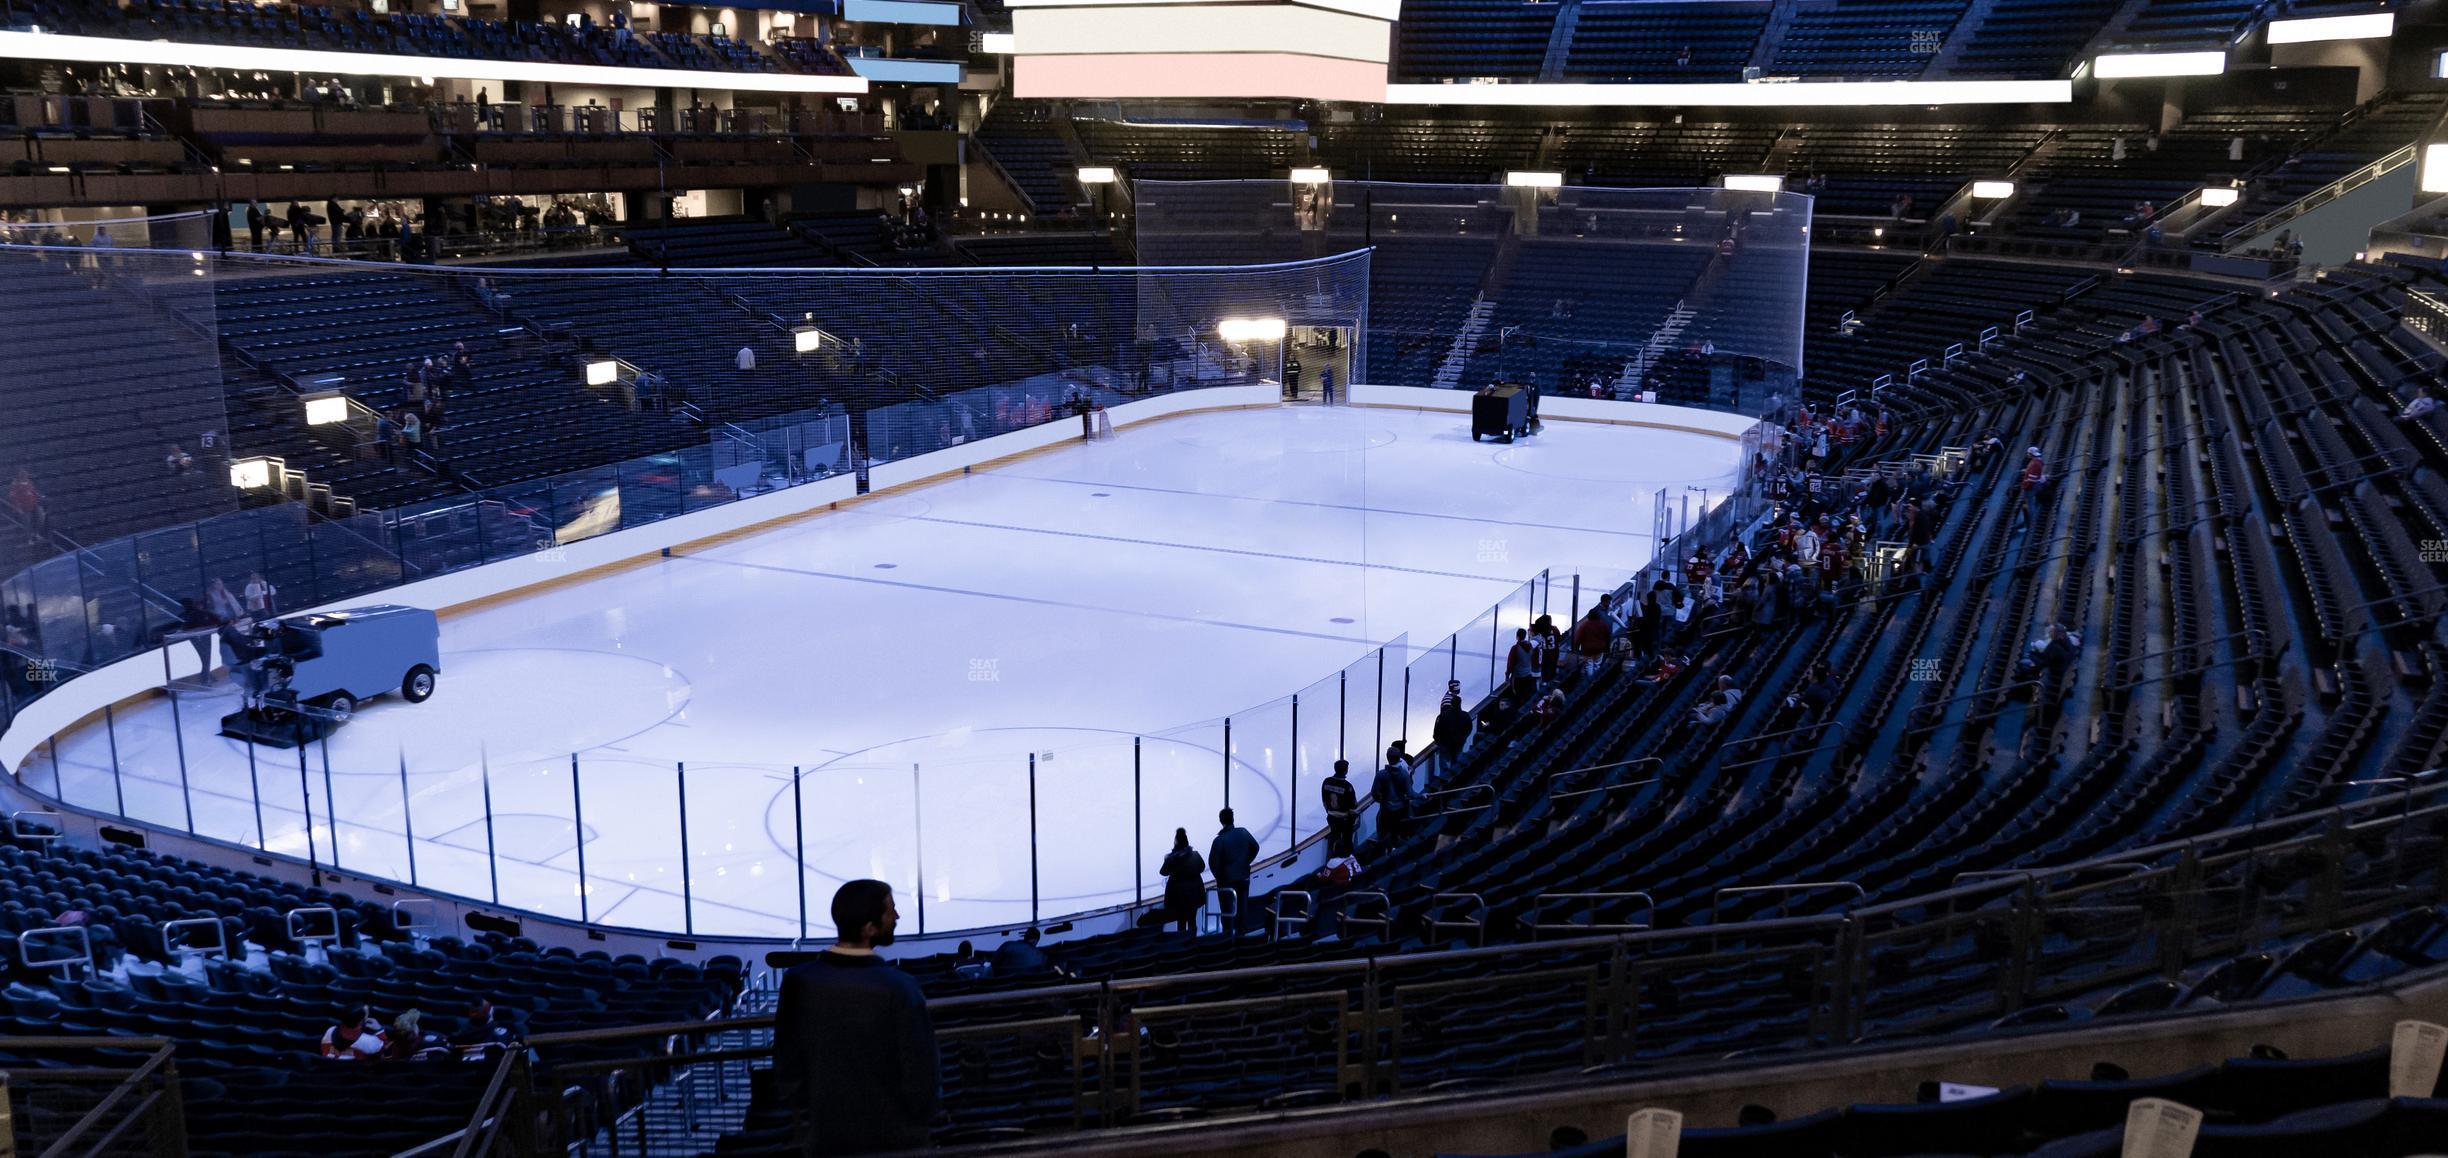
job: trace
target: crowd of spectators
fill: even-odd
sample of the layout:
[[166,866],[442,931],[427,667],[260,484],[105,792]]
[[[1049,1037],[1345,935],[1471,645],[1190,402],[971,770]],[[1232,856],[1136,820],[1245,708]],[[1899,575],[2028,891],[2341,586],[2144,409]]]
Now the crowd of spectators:
[[337,1062],[496,1060],[505,1052],[523,1047],[525,1035],[518,1014],[480,998],[466,1009],[456,1032],[447,1034],[426,1024],[426,1014],[414,1008],[401,1012],[386,1025],[369,1007],[361,1006],[346,1013],[323,1031],[315,1048],[321,1057]]

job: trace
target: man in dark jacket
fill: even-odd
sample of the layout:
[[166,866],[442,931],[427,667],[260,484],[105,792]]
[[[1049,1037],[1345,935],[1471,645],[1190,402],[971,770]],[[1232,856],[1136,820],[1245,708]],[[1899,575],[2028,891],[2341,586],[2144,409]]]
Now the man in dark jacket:
[[998,946],[992,957],[993,975],[999,978],[1024,977],[1049,972],[1053,967],[1039,946],[1041,931],[1032,925],[1025,930],[1021,938],[1005,942]]
[[878,880],[846,882],[833,897],[831,913],[839,934],[836,946],[784,974],[776,1016],[774,1077],[777,1101],[798,1115],[803,1148],[809,1155],[850,1155],[919,1148],[927,1145],[938,1098],[936,1041],[923,993],[915,980],[876,954],[875,949],[892,944],[897,915],[890,886]]
[[1322,782],[1320,792],[1328,820],[1328,854],[1329,858],[1350,856],[1354,851],[1357,816],[1357,793],[1348,776],[1350,766],[1348,760],[1339,759],[1334,762],[1332,774]]
[[1413,794],[1408,765],[1409,761],[1402,741],[1397,740],[1389,746],[1386,763],[1372,783],[1371,798],[1378,804],[1377,835],[1380,844],[1389,847],[1400,843],[1407,834],[1413,803]]
[[[1449,776],[1458,768],[1475,726],[1472,716],[1462,706],[1458,695],[1450,690],[1444,699],[1434,724],[1433,735],[1441,763],[1440,774]],[[1527,685],[1535,689],[1535,683]]]
[[1249,892],[1254,863],[1259,854],[1259,843],[1247,830],[1236,825],[1233,811],[1227,807],[1218,813],[1220,831],[1212,842],[1208,857],[1208,866],[1219,890],[1219,904],[1223,904],[1220,890],[1231,889],[1239,900],[1240,928],[1247,928],[1255,907]]

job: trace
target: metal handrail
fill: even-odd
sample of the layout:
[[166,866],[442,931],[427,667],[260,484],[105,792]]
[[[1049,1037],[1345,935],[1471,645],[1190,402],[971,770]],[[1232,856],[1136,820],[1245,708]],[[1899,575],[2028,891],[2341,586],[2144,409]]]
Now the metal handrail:
[[159,1042],[154,1052],[138,1067],[121,1078],[119,1084],[74,1124],[62,1132],[43,1152],[44,1158],[65,1154],[76,1140],[89,1130],[105,1121],[115,1122],[108,1134],[86,1153],[102,1153],[131,1122],[138,1120],[158,1096],[158,1091],[149,1095],[137,1106],[114,1118],[114,1112],[133,1089],[170,1063],[174,1047],[170,1042]]
[[2301,216],[2414,160],[2418,143],[2404,146],[2331,181],[2244,225],[2224,232],[2219,236],[2218,245],[2223,249]]
[[1590,788],[1575,789],[1571,791],[1555,791],[1552,787],[1548,795],[1550,800],[1572,799],[1586,795],[1597,794],[1652,785],[1661,782],[1661,778],[1651,777],[1634,781],[1605,784]]
[[1439,796],[1460,796],[1473,793],[1483,793],[1487,798],[1484,803],[1446,808],[1425,815],[1422,819],[1481,812],[1493,807],[1498,801],[1493,785],[1484,782],[1480,782],[1455,788],[1420,794],[1417,799],[1424,802]]
[[489,1153],[502,1122],[507,1117],[499,1103],[506,1097],[515,1097],[515,1088],[509,1085],[508,1077],[523,1055],[518,1050],[505,1051],[472,1113],[468,1123],[458,1134],[459,1143],[452,1151],[453,1158],[462,1158]]
[[[289,937],[302,945],[323,942],[338,942],[342,936],[338,912],[333,906],[320,906],[303,906],[288,910],[285,916],[285,928]],[[324,914],[329,917],[331,931],[327,934],[303,932],[300,918]]]
[[[51,926],[22,932],[17,937],[19,959],[24,966],[31,970],[61,969],[63,979],[72,970],[80,968],[90,969],[93,965],[89,931],[81,926]],[[71,943],[78,950],[74,955],[37,959],[33,950],[49,946],[54,941]]]
[[[1343,894],[1339,899],[1349,903],[1337,917],[1343,926],[1362,925],[1373,925],[1382,934],[1390,929],[1395,916],[1390,897],[1386,892],[1379,890],[1359,890]],[[1373,918],[1355,916],[1351,913],[1371,898],[1380,906],[1384,916]]]
[[1428,923],[1429,935],[1434,938],[1447,928],[1457,928],[1472,932],[1476,941],[1483,944],[1489,907],[1483,895],[1476,892],[1446,892],[1432,895],[1429,902],[1431,912],[1443,912],[1442,906],[1453,902],[1470,901],[1476,906],[1466,917],[1456,918],[1433,916]]
[[[1639,931],[1654,928],[1656,905],[1653,895],[1644,891],[1612,892],[1542,893],[1533,897],[1529,911],[1523,918],[1524,924],[1531,930],[1533,940],[1538,940],[1543,931],[1551,929],[1573,929],[1587,932],[1608,931]],[[1599,902],[1613,900],[1644,902],[1648,921],[1602,925],[1596,921]],[[1586,902],[1582,911],[1588,922],[1579,924],[1549,924],[1540,920],[1549,902],[1574,901]]]
[[[1271,897],[1270,921],[1268,928],[1270,939],[1283,940],[1286,925],[1298,925],[1311,919],[1315,909],[1315,896],[1311,891],[1286,889],[1275,892]],[[1285,912],[1287,901],[1298,899],[1300,906],[1300,912],[1289,914]]]
[[[11,839],[44,843],[56,841],[65,836],[64,817],[58,811],[43,809],[12,810],[8,817],[8,832]],[[30,827],[27,823],[28,819],[40,820],[47,817],[51,823],[47,828]]]
[[[393,902],[390,908],[394,930],[414,936],[421,933],[429,933],[440,928],[437,902],[430,898],[404,898]],[[421,911],[424,915],[423,921],[411,921],[412,916]]]
[[[165,921],[158,928],[165,950],[183,959],[188,955],[229,957],[226,926],[216,916]],[[210,928],[213,934],[210,945],[196,945],[183,943],[186,939],[173,930]]]
[[2139,862],[2117,861],[2025,869],[1980,870],[1958,873],[1952,878],[1951,887],[1960,887],[1966,883],[2008,879],[2019,879],[2035,883],[2058,877],[2116,868],[2136,872],[2148,872],[2153,866]]
[[[1867,900],[1867,892],[1858,882],[1838,880],[1749,886],[1734,886],[1719,888],[1713,893],[1710,924],[1715,925],[1725,899],[1731,896],[1776,894],[1785,895],[1834,889],[1850,889],[1855,895],[1857,904]],[[1780,900],[1779,913],[1785,913],[1785,904]]]

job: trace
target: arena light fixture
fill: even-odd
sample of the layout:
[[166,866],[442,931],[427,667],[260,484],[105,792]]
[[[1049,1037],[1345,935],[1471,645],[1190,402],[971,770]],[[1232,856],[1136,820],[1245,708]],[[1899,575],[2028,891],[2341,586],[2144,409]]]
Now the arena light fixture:
[[1488,84],[1400,83],[1385,85],[1384,102],[1393,105],[1546,107],[1551,108],[1645,107],[1678,109],[1700,107],[1870,107],[2072,103],[2071,79],[2011,81],[1804,81],[1777,83],[1719,82],[1681,83],[1556,83]]
[[1774,194],[1782,192],[1783,180],[1782,176],[1767,174],[1726,174],[1723,179],[1723,188],[1732,191],[1758,192]]
[[1112,184],[1117,180],[1116,170],[1109,166],[1088,166],[1077,169],[1077,179],[1081,184],[1090,186]]
[[618,379],[618,362],[614,360],[595,360],[587,363],[585,367],[585,377],[587,385],[592,386],[610,385]]
[[2226,69],[2226,56],[2222,50],[2149,52],[2123,52],[2102,54],[2094,59],[2094,75],[2100,79],[2180,77],[2221,75]]
[[2001,180],[1977,180],[1972,184],[1971,197],[1977,199],[2000,200],[2012,197],[2016,189],[2014,182]]
[[332,394],[306,398],[304,403],[306,423],[310,426],[345,423],[350,415],[345,395]]
[[2233,187],[2214,186],[2203,188],[2200,193],[2200,201],[2203,206],[2213,208],[2222,208],[2235,204],[2239,198],[2239,191]]
[[2267,25],[2269,43],[2274,45],[2326,41],[2386,38],[2393,34],[2394,12],[2383,12],[2308,18],[2274,20]]
[[[1162,6],[1208,7],[1215,0],[1008,0],[1007,7],[1015,9],[1122,7],[1140,8]],[[1381,21],[1392,22],[1398,19],[1400,12],[1400,0],[1293,0],[1299,6],[1371,17]]]
[[1285,319],[1279,318],[1225,318],[1218,323],[1218,335],[1224,342],[1243,343],[1257,341],[1280,341],[1286,335],[1288,327]]
[[1561,172],[1547,171],[1508,171],[1506,175],[1506,183],[1509,187],[1550,189],[1562,187],[1564,176]]
[[1291,169],[1290,180],[1294,184],[1317,185],[1331,183],[1331,174],[1327,168],[1307,167]]
[[867,93],[870,82],[859,76],[672,69],[245,46],[9,30],[0,32],[0,59],[221,69],[243,72],[300,72],[320,76],[380,76],[505,82],[516,81],[616,87],[679,88],[788,93]]
[[794,331],[794,347],[796,352],[803,353],[814,352],[820,348],[821,338],[821,331],[813,327],[806,327]]
[[2420,190],[2426,193],[2448,193],[2448,142],[2427,144],[2423,150],[2420,174]]
[[232,461],[230,468],[230,480],[232,485],[240,489],[265,489],[271,485],[271,469],[268,459],[258,457]]

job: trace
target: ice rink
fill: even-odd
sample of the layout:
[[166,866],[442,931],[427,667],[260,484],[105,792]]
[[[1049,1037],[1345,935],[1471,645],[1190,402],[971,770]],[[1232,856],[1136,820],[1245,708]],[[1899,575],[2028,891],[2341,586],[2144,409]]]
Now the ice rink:
[[1740,449],[1726,438],[1650,428],[1559,422],[1518,446],[1471,442],[1465,416],[1389,409],[1296,407],[1184,415],[630,568],[445,615],[440,689],[425,705],[378,698],[322,746],[253,749],[216,732],[237,696],[222,686],[167,699],[155,699],[58,739],[58,793],[70,804],[289,854],[342,867],[505,906],[660,931],[795,937],[830,933],[823,907],[838,880],[876,875],[902,890],[904,927],[943,931],[1053,917],[1162,893],[1155,867],[1180,825],[1204,851],[1225,794],[1270,855],[1291,843],[1295,775],[1300,833],[1320,825],[1315,785],[1342,746],[1364,791],[1381,744],[1402,732],[1404,665],[1418,662],[1409,731],[1423,738],[1448,669],[1483,690],[1496,645],[1542,608],[1566,626],[1577,573],[1584,606],[1649,559],[1653,493],[1723,495]]

